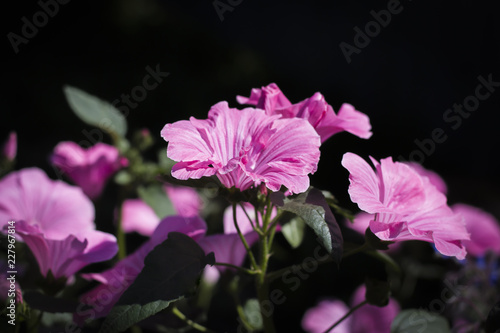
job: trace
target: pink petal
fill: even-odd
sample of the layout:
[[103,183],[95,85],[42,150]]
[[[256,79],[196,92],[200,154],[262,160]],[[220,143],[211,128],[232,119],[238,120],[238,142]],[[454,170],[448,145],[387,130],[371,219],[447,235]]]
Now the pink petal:
[[124,201],[122,206],[121,225],[125,233],[127,233],[135,231],[145,236],[151,236],[160,222],[160,218],[156,214],[152,208],[140,199],[129,199]]
[[[301,325],[304,330],[309,333],[323,333],[332,325],[346,314],[349,310],[346,304],[339,300],[323,300],[314,307],[307,310],[303,316]],[[335,328],[332,332],[339,333],[351,333],[352,317],[348,317]]]
[[267,86],[260,88],[262,89],[255,88],[251,90],[251,95],[248,99],[242,96],[237,96],[237,100],[240,104],[244,104],[253,105],[260,109],[264,109],[268,114],[273,114],[275,109],[287,107],[291,105],[290,101],[288,100],[275,83],[272,83]]
[[9,174],[0,180],[0,226],[5,225],[10,220],[23,220],[32,225],[37,225],[46,237],[56,240],[63,240],[69,235],[94,229],[94,208],[91,201],[85,196],[80,188],[58,181],[54,181],[48,178],[43,171],[37,168],[27,168]]
[[476,207],[464,204],[455,204],[452,208],[453,212],[460,214],[464,217],[467,230],[470,234],[470,240],[463,241],[463,243],[469,253],[475,256],[481,256],[491,251],[500,256],[500,225],[497,219],[492,215]]
[[342,131],[346,131],[361,138],[366,139],[370,138],[372,136],[371,127],[370,121],[368,116],[362,112],[358,111],[351,105],[347,103],[343,103],[340,108],[337,115],[337,119],[331,122],[325,121],[324,127],[329,128],[332,134]]
[[432,185],[434,185],[441,193],[446,194],[447,192],[447,186],[444,180],[436,173],[430,170],[424,168],[421,164],[414,162],[408,162],[404,164],[406,164],[413,168],[417,173],[424,177],[427,177]]
[[96,231],[92,233],[87,233],[87,238],[80,240],[71,234],[62,240],[55,240],[47,239],[37,226],[33,226],[23,221],[18,221],[16,224],[16,232],[22,235],[24,241],[28,246],[37,260],[42,274],[46,276],[50,270],[55,278],[65,277],[69,277],[88,264],[107,260],[112,258],[118,250],[114,236]]
[[196,190],[192,188],[181,186],[166,185],[165,188],[167,195],[171,201],[178,215],[189,217],[190,216],[197,216],[200,212],[203,204],[201,199]]

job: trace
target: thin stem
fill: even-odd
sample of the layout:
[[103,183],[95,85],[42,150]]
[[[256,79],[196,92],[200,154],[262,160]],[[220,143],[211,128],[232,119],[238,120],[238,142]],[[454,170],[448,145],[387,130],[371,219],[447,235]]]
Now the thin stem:
[[216,333],[206,327],[199,324],[186,317],[177,307],[173,307],[172,309],[172,313],[192,328],[197,330],[201,332],[214,333]]
[[255,225],[253,221],[247,212],[243,204],[241,203],[240,202],[240,206],[243,210],[246,216],[250,222],[251,225],[253,230],[255,231],[260,235],[262,235],[262,231],[258,228],[258,223],[257,212],[256,215],[256,223]]
[[364,300],[364,301],[360,303],[352,308],[341,318],[326,330],[325,329],[324,333],[328,333],[329,332],[337,326],[343,321],[351,315],[351,314],[364,305],[368,303],[367,300]]
[[253,270],[238,266],[228,263],[224,263],[216,262],[215,265],[229,267],[237,270],[247,274],[252,275],[258,274],[261,272],[258,270]]
[[350,251],[346,252],[343,253],[342,258],[343,259],[344,259],[350,256],[358,253],[363,252],[368,249],[369,249],[369,244],[365,242],[364,244]]
[[[268,283],[280,277],[285,273],[292,270],[293,268],[297,266],[297,264],[295,265],[291,265],[276,271],[274,271],[266,275],[266,280]],[[331,256],[327,256],[326,259],[317,260],[316,262],[318,265],[331,262],[334,260]]]
[[118,200],[118,205],[119,209],[118,216],[118,220],[116,232],[116,235],[118,247],[118,260],[124,259],[125,258],[127,254],[125,233],[123,229],[122,223],[122,219],[123,215],[122,216],[123,203],[125,199],[123,194],[120,194]]
[[239,292],[238,287],[239,277],[235,277],[231,283],[229,289],[235,303],[237,312],[240,319],[243,324],[248,331],[254,331],[255,329],[248,321],[244,312],[238,293]]
[[250,248],[247,242],[238,225],[237,220],[236,207],[236,203],[233,203],[233,219],[235,227],[242,242],[250,259],[252,267],[256,270],[259,270],[259,266],[258,266],[254,256],[250,249]]

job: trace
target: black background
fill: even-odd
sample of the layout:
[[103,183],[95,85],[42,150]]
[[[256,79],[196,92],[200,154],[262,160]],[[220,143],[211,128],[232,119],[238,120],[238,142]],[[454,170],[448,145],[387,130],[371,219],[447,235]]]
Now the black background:
[[[212,1],[74,1],[59,6],[59,12],[15,53],[7,35],[11,32],[21,35],[24,15],[31,23],[40,6],[35,1],[11,2],[3,11],[3,35],[0,140],[4,140],[11,129],[17,131],[19,140],[17,168],[37,166],[56,176],[47,159],[55,144],[64,140],[81,141],[87,139],[81,131],[93,129],[71,113],[62,93],[62,85],[69,84],[111,102],[141,83],[149,65],[171,74],[127,116],[130,132],[147,126],[157,140],[155,148],[167,147],[158,134],[165,123],[193,117],[204,118],[211,105],[223,100],[237,108],[236,95],[249,95],[250,89],[276,82],[291,102],[299,102],[319,90],[336,111],[346,101],[370,117],[374,135],[366,141],[343,132],[331,138],[323,145],[318,172],[311,177],[312,185],[331,191],[353,210],[347,192],[348,172],[340,166],[342,155],[348,151],[375,158],[409,156],[417,147],[414,141],[430,138],[434,128],[443,128],[448,140],[436,145],[434,153],[425,157],[424,166],[440,173],[449,186],[449,203],[463,202],[482,207],[500,218],[499,163],[499,88],[455,130],[442,118],[445,111],[474,93],[480,75],[486,78],[491,74],[494,82],[500,82],[500,29],[493,1],[401,1],[402,11],[391,17],[391,21],[348,63],[339,46],[342,41],[354,45],[355,26],[363,30],[366,24],[374,19],[370,12],[386,9],[389,1],[243,1],[219,17]],[[306,297],[306,303],[314,303],[316,293]],[[289,320],[295,325],[300,316]]]

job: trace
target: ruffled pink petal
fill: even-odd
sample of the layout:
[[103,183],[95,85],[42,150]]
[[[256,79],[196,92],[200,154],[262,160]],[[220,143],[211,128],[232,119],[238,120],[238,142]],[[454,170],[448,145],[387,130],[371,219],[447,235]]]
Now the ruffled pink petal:
[[196,190],[192,188],[181,186],[166,185],[165,188],[168,197],[171,201],[178,215],[185,216],[197,216],[200,212],[203,204],[201,199]]
[[358,204],[359,208],[366,212],[373,214],[384,211],[387,209],[383,204],[380,193],[380,181],[372,168],[366,161],[357,155],[352,153],[345,153],[341,162],[343,167],[349,171],[349,175],[350,185],[348,191],[352,201]]
[[451,208],[456,214],[461,214],[464,218],[467,230],[470,234],[470,240],[463,241],[463,243],[469,253],[475,256],[482,256],[490,250],[500,256],[500,225],[497,219],[492,215],[476,207],[464,204],[456,204]]
[[8,137],[6,141],[3,146],[3,154],[7,159],[11,161],[15,159],[17,152],[17,133],[13,131],[14,132],[10,132]]
[[50,161],[57,167],[67,174],[77,185],[81,187],[90,198],[97,198],[101,193],[109,177],[123,166],[123,158],[120,157],[118,150],[114,147],[103,143],[99,143],[87,149],[82,148],[77,144],[73,142],[61,142],[55,148]]
[[[198,241],[198,243],[206,253],[214,252],[216,262],[232,264],[238,266],[242,265],[247,254],[246,250],[238,234],[215,234],[203,238]],[[253,231],[244,235],[249,246],[252,246],[258,239],[258,234]],[[216,266],[221,272],[225,271],[228,267],[220,266]]]
[[151,236],[160,222],[160,218],[156,214],[152,208],[140,199],[128,199],[123,202],[121,219],[121,226],[126,233],[133,232],[137,232],[145,236]]
[[[301,325],[304,330],[309,333],[323,333],[332,325],[346,314],[349,310],[348,306],[340,300],[323,300],[314,307],[307,310],[302,319]],[[332,332],[339,333],[351,333],[352,317],[348,317],[335,328]]]
[[37,225],[47,238],[57,240],[65,239],[68,235],[94,229],[94,208],[91,201],[85,196],[80,188],[49,179],[43,171],[37,168],[27,168],[9,174],[0,180],[0,226],[5,225],[10,220],[23,220],[32,225]]
[[269,114],[274,114],[274,110],[281,108],[287,107],[291,105],[290,101],[288,100],[275,83],[272,83],[267,86],[262,87],[261,89],[255,88],[251,90],[251,95],[248,99],[242,96],[237,96],[238,103],[242,104],[253,105],[258,108],[265,110]]
[[191,118],[189,122],[184,121],[166,125],[162,131],[162,136],[170,143],[167,152],[169,157],[179,162],[172,168],[172,175],[178,179],[198,178],[215,174],[225,187],[235,187],[242,190],[265,183],[269,189],[276,191],[283,185],[293,193],[306,190],[310,182],[304,178],[316,170],[319,159],[319,137],[311,126],[306,121],[298,119],[278,119],[280,116],[267,116],[263,110],[249,108],[241,110],[230,109],[225,101],[211,107],[207,121]]
[[[383,307],[379,307],[367,304],[360,308],[352,314],[351,328],[350,333],[363,333],[367,332],[374,333],[385,333],[390,332],[390,327],[392,322],[399,312],[400,308],[397,302],[391,297],[388,304]],[[356,289],[352,297],[351,306],[355,306],[365,300],[366,287],[363,285]]]
[[419,174],[424,177],[427,177],[432,185],[434,185],[441,193],[446,194],[447,192],[447,186],[444,180],[436,173],[430,170],[424,168],[421,164],[414,162],[404,162],[411,167]]
[[[322,127],[330,130],[331,135],[342,131],[346,131],[361,138],[366,139],[370,138],[372,136],[370,120],[368,116],[362,112],[358,111],[350,104],[346,103],[341,105],[336,118],[337,119],[329,118],[325,119],[325,123]],[[328,119],[333,119],[330,123]]]

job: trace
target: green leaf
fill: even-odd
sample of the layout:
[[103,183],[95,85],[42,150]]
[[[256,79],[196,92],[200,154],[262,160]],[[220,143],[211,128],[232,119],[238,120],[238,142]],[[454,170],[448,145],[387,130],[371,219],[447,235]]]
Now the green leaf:
[[326,201],[330,207],[334,209],[335,213],[336,213],[342,216],[348,220],[352,223],[354,220],[354,214],[349,210],[342,207],[338,205],[338,201],[333,195],[333,194],[328,191],[322,191],[322,192],[325,197]]
[[339,227],[323,195],[320,190],[311,187],[305,192],[293,198],[284,198],[284,204],[280,209],[291,212],[302,218],[307,225],[312,228],[325,248],[337,264],[341,261],[343,249],[343,238]]
[[247,300],[243,308],[243,310],[245,317],[254,330],[261,330],[263,327],[263,320],[259,302],[257,299],[253,298]]
[[304,234],[305,225],[304,221],[298,216],[289,221],[289,222],[283,225],[281,229],[283,235],[293,249],[299,247],[303,240],[305,233]]
[[158,185],[152,185],[148,187],[139,187],[137,190],[139,197],[154,210],[157,216],[161,219],[167,216],[175,215],[176,212],[171,201],[167,196],[162,186]]
[[118,109],[109,103],[87,93],[77,88],[66,85],[63,88],[66,98],[72,110],[81,120],[90,125],[95,126],[107,132],[112,135],[116,135],[120,137],[124,137],[127,131],[127,124],[125,118]]
[[391,327],[391,333],[417,333],[421,332],[432,333],[446,333],[451,332],[447,320],[441,316],[424,310],[408,309],[400,312],[393,321]]
[[111,333],[120,332],[168,307],[170,303],[180,299],[194,290],[202,270],[207,264],[212,265],[216,262],[213,253],[206,255],[201,247],[191,238],[183,233],[171,232],[163,243],[155,247],[147,256],[144,262],[145,266],[130,287],[126,290],[108,315],[101,328],[100,333]]

